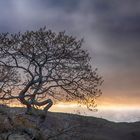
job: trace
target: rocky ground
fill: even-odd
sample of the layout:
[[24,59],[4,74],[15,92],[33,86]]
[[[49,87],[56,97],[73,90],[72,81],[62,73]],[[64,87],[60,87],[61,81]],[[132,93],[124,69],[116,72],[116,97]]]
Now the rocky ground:
[[98,118],[90,117],[86,117],[77,115],[61,113],[54,113],[48,112],[46,119],[42,118],[42,114],[41,116],[42,111],[37,109],[34,115],[29,115],[25,114],[25,109],[23,108],[11,108],[4,106],[0,105],[0,140],[140,140],[140,122],[130,123],[118,123],[110,122],[106,120]]

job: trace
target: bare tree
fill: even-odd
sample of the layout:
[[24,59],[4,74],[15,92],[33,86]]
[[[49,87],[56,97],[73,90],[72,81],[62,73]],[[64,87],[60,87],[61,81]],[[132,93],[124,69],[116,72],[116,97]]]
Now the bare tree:
[[97,75],[96,69],[93,71],[90,64],[90,58],[88,52],[81,48],[83,40],[78,40],[74,37],[66,35],[64,32],[55,33],[50,30],[46,30],[46,28],[41,28],[36,31],[28,31],[24,33],[20,33],[14,34],[4,33],[0,34],[0,85],[1,83],[0,92],[0,100],[8,100],[15,99],[19,100],[22,104],[27,106],[27,111],[30,111],[33,106],[45,106],[44,110],[47,111],[52,105],[54,100],[69,101],[74,100],[81,104],[86,104],[89,109],[95,106],[95,99],[102,93],[98,88],[102,82],[102,78]]

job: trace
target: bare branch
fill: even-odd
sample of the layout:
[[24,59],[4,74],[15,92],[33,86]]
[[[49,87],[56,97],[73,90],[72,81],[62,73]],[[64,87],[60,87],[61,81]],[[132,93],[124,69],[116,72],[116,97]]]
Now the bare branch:
[[[49,30],[48,31],[44,28],[41,28],[37,31],[28,31],[24,33],[20,33],[11,35],[7,33],[5,34],[0,34],[0,96],[0,100],[5,100],[18,99],[22,104],[26,105],[28,109],[35,105],[40,106],[47,104],[47,111],[52,104],[52,97],[55,100],[75,100],[78,102],[80,101],[87,104],[87,107],[91,107],[95,104],[94,100],[101,95],[101,91],[97,88],[102,84],[102,78],[97,75],[97,70],[93,71],[90,64],[90,58],[88,52],[81,47],[83,40],[78,40],[71,36],[65,35],[65,33],[61,32],[57,34]],[[3,72],[4,68],[6,70]]]

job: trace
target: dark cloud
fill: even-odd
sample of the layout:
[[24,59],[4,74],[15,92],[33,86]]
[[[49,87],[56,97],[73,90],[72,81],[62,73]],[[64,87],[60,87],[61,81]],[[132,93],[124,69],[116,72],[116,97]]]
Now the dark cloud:
[[[0,32],[15,32],[28,30],[37,29],[42,26],[46,25],[47,27],[57,31],[66,30],[66,33],[71,34],[79,38],[84,37],[86,42],[82,45],[90,52],[92,59],[93,66],[98,67],[100,72],[104,77],[105,82],[104,85],[105,96],[109,95],[115,91],[118,91],[118,96],[122,94],[121,89],[127,97],[128,94],[130,97],[133,92],[137,91],[137,95],[140,89],[138,80],[136,80],[140,75],[140,60],[140,42],[139,38],[140,34],[140,1],[136,0],[71,0],[11,0],[0,0]],[[127,92],[131,87],[131,93]],[[120,88],[120,90],[117,89]]]
[[48,2],[49,6],[57,8],[61,8],[66,11],[68,12],[72,12],[77,10],[79,7],[79,3],[82,1],[80,0],[49,0]]

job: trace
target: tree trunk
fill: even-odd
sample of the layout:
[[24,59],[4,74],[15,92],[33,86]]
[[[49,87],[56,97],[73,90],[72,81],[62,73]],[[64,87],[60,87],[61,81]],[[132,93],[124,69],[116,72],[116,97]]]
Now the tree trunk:
[[35,105],[40,107],[46,105],[44,108],[43,113],[42,117],[43,115],[43,118],[45,118],[48,111],[53,104],[52,100],[50,99],[44,100],[46,101],[39,102],[33,99],[35,99],[34,96],[31,102],[26,100],[24,97],[25,96],[20,96],[19,99],[22,104],[26,105],[27,108],[26,113],[29,114],[35,114],[31,111],[33,111],[32,106]]
[[32,106],[30,105],[26,105],[27,108],[26,113],[27,114],[32,114]]
[[47,113],[50,108],[53,104],[52,100],[51,99],[47,99],[47,100],[40,102],[34,101],[34,103],[33,104],[38,106],[42,106],[46,105],[44,109],[43,108],[43,112],[40,117],[41,120],[40,121],[41,123],[45,121]]
[[[47,99],[47,100],[41,102],[35,101],[34,100],[33,105],[42,106],[43,106],[45,105],[47,106],[43,109],[47,111],[48,111],[53,104],[53,103],[51,99]],[[46,105],[46,104],[47,104],[47,105]]]

